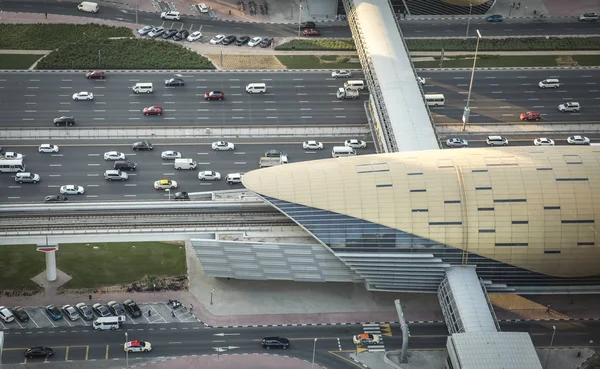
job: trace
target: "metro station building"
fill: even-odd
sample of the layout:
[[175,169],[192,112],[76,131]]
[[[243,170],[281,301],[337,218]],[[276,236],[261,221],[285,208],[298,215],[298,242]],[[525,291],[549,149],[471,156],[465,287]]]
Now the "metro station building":
[[[522,147],[438,150],[369,155],[295,163],[252,171],[244,175],[242,184],[292,220],[315,240],[315,245],[268,244],[261,252],[262,246],[253,243],[254,251],[245,248],[239,257],[223,255],[231,264],[211,273],[210,259],[203,261],[208,274],[243,278],[364,282],[368,290],[388,291],[435,292],[444,278],[446,269],[453,266],[474,266],[488,292],[547,293],[582,292],[600,292],[600,248],[598,244],[598,228],[600,209],[600,148],[592,147]],[[290,275],[269,274],[275,265],[290,267]],[[243,276],[244,271],[253,268],[246,262],[255,263],[255,274]],[[262,263],[261,255],[271,255],[272,264]],[[294,272],[300,268],[304,277],[295,279]],[[278,255],[282,256],[280,262],[273,261]],[[338,270],[333,278],[331,267]],[[253,252],[256,258],[248,257]]]

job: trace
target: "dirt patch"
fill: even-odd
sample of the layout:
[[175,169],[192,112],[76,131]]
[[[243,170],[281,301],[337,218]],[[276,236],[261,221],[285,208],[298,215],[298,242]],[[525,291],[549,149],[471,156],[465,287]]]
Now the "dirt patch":
[[280,63],[278,59],[275,56],[269,55],[205,55],[205,57],[209,58],[218,69],[223,70],[279,70],[286,69],[284,65]]
[[566,66],[570,67],[579,66],[579,64],[570,56],[560,56],[556,58],[557,66]]

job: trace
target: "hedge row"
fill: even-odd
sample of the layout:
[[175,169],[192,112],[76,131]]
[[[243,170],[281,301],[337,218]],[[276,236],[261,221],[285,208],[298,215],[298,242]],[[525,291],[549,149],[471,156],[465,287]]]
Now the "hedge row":
[[343,51],[352,51],[356,49],[353,39],[336,39],[332,40],[328,39],[312,39],[308,40],[302,39],[300,40],[292,40],[279,46],[275,47],[275,50],[320,50]]
[[132,32],[129,28],[92,24],[80,24],[76,25],[68,24],[0,24],[0,49],[23,50],[52,50],[67,44],[76,42],[87,41],[98,38],[119,37],[132,37]]
[[[479,51],[532,51],[555,50],[596,50],[600,49],[600,37],[584,37],[580,38],[509,38],[503,39],[483,38],[480,42]],[[443,48],[446,51],[474,51],[476,44],[476,39],[471,38],[467,40],[463,39],[406,39],[407,46],[410,51],[439,51]],[[334,40],[326,39],[317,39],[313,40],[293,40],[284,44],[277,46],[275,50],[329,50],[333,51],[348,50],[355,50],[355,46],[352,39],[338,39]]]
[[79,42],[61,47],[58,51],[52,52],[38,63],[37,69],[164,69],[214,69],[213,64],[206,58],[175,43],[158,41],[146,39],[98,39],[90,41]]

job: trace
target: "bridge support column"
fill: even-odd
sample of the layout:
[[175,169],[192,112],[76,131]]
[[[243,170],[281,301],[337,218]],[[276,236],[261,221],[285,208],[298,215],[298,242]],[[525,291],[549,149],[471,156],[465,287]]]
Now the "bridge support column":
[[46,277],[47,281],[52,282],[56,281],[57,279],[56,257],[55,254],[58,249],[58,245],[46,245],[42,246],[38,246],[36,251],[44,252],[46,255]]

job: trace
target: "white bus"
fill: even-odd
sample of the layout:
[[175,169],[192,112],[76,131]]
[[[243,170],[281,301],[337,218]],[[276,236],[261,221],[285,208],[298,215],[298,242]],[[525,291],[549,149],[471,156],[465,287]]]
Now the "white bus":
[[23,159],[0,159],[0,172],[9,173],[20,172],[24,172],[25,170],[25,164],[23,163]]
[[445,98],[443,94],[425,94],[425,99],[427,103],[428,106],[444,106],[445,104]]

